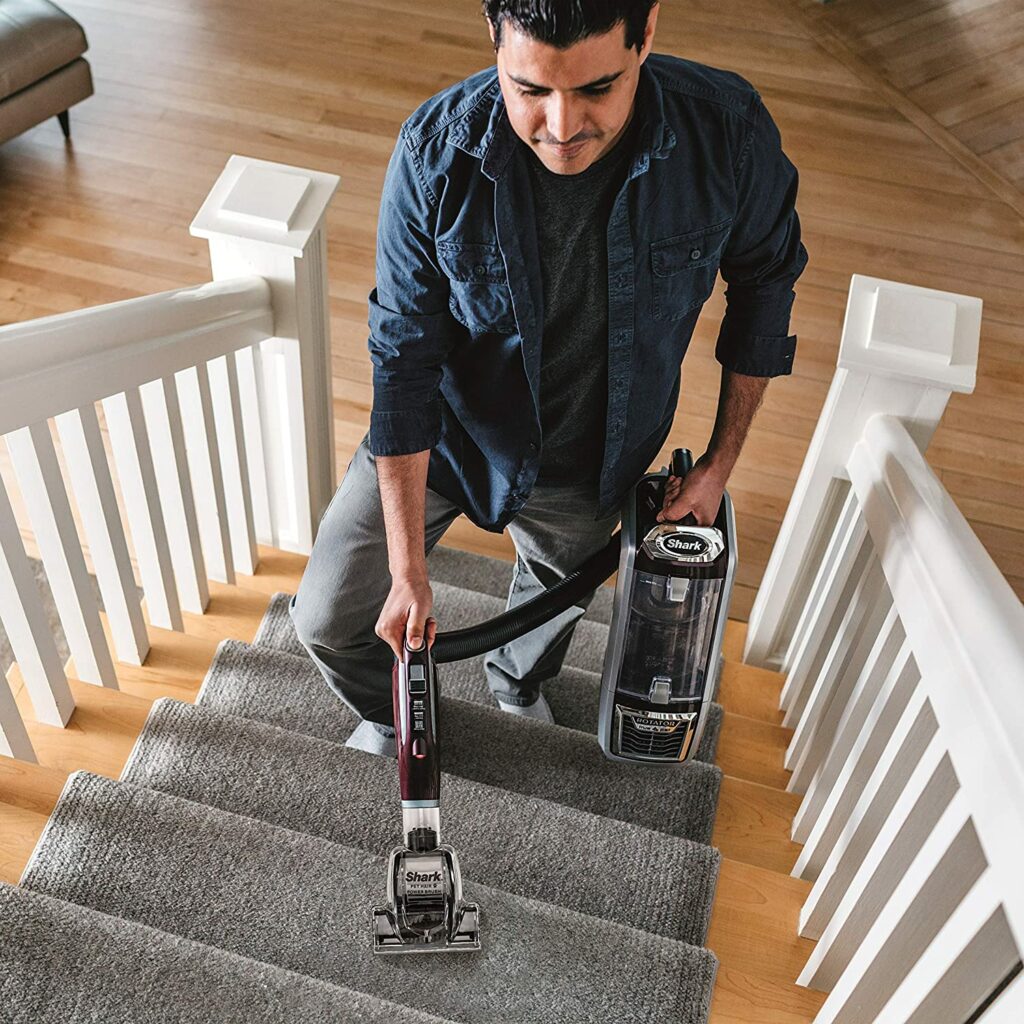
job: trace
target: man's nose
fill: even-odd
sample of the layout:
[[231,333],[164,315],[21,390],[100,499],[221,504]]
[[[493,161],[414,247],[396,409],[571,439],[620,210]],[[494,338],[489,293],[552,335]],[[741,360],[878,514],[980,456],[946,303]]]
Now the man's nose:
[[553,94],[550,98],[547,111],[547,130],[552,141],[566,144],[572,142],[575,135],[577,135],[581,127],[576,110],[576,104],[571,98],[563,97]]

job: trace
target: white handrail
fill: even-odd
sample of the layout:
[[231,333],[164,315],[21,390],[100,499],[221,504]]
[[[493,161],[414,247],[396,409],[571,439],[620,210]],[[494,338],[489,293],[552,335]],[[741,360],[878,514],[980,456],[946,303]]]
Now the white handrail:
[[[50,428],[55,423],[119,660],[141,664],[149,649],[121,513],[131,532],[151,625],[182,630],[182,608],[201,614],[209,599],[206,575],[231,583],[236,571],[251,574],[257,568],[259,543],[308,554],[320,519],[335,489],[325,214],[339,179],[330,174],[232,155],[189,229],[209,241],[214,282],[0,327],[0,434],[12,437],[12,460],[62,619],[71,619],[68,638],[76,664],[91,682],[117,687],[98,607],[84,581],[85,566]],[[37,722],[66,725],[75,703],[35,586],[5,482],[0,480],[0,608]],[[9,691],[0,679],[0,751],[33,760],[30,738]],[[119,505],[97,414],[101,402],[124,507]]]
[[261,277],[249,276],[161,293],[0,327],[0,435],[140,385],[272,337],[274,320],[268,283]]
[[978,835],[997,884],[1009,924],[1019,945],[1024,949],[1024,882],[1020,869],[1024,852],[1024,756],[1021,744],[1024,733],[1024,608],[925,460],[903,424],[891,415],[872,417],[848,464],[849,474],[918,665],[960,784],[965,791]]

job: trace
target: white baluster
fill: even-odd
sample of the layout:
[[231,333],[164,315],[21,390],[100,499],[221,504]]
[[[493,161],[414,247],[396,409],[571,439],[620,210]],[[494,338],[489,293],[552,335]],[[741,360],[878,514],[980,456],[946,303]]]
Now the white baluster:
[[849,886],[892,809],[924,755],[935,733],[936,724],[922,687],[918,685],[912,694],[897,725],[840,834],[831,849],[800,913],[800,934],[815,938],[821,934]]
[[170,376],[143,385],[140,390],[147,429],[152,450],[155,475],[169,541],[173,571],[182,610],[202,615],[209,603],[209,593],[187,459],[181,413],[175,376]]
[[[903,791],[897,795],[892,809],[855,873],[838,906],[822,932],[801,976],[801,983],[826,990],[830,989],[864,939],[879,913],[909,869],[922,844],[948,811],[957,793],[955,774],[939,738],[935,737],[929,745]],[[962,797],[956,806],[962,809]]]
[[[879,762],[921,676],[912,658],[909,644],[905,640],[892,662],[878,692],[874,696],[866,718],[854,735],[852,745],[847,749],[845,744],[833,748],[823,769],[823,778],[813,781],[794,821],[794,840],[805,844],[793,870],[793,876],[815,880],[849,819],[855,805]],[[820,811],[816,810],[823,795]]]
[[113,663],[100,618],[98,604],[82,552],[77,531],[48,424],[38,422],[7,435],[7,446],[26,506],[49,584],[79,679],[117,689],[118,685]]
[[206,363],[176,373],[176,381],[182,413],[187,454],[196,506],[204,562],[210,578],[228,584],[235,583],[225,495],[216,428]]
[[5,678],[0,677],[0,755],[34,763],[38,762],[27,730],[13,695]]
[[896,991],[877,1016],[877,1024],[963,1024],[1020,959],[1000,906],[1000,897],[991,872],[985,871],[909,971]]
[[245,450],[241,416],[237,370],[233,357],[220,357],[208,362],[208,368],[221,465],[223,473],[234,569],[247,575],[254,574],[258,559],[253,519],[247,456]]
[[790,726],[798,720],[809,693],[811,683],[817,674],[828,648],[829,630],[839,608],[844,588],[860,571],[856,565],[868,556],[863,547],[867,532],[854,494],[847,487],[847,493],[799,621],[785,661],[789,668],[780,697],[780,707],[787,711],[786,720]]
[[67,468],[112,634],[118,660],[141,666],[149,650],[149,643],[112,480],[94,406],[90,404],[55,417]]
[[[38,722],[58,726],[65,725],[74,711],[75,705],[22,540],[5,485],[0,479],[0,615]],[[23,746],[24,740],[19,738],[16,723],[9,722],[10,736],[14,743]]]
[[835,737],[824,759],[819,763],[807,788],[805,797],[794,819],[793,826],[793,840],[805,844],[819,814],[833,791],[845,767],[851,764],[853,753],[865,731],[865,725],[878,701],[879,695],[905,639],[896,607],[891,604],[880,629],[853,686],[835,731]]
[[269,448],[264,442],[265,429],[264,418],[267,401],[263,393],[262,356],[259,346],[249,346],[236,352],[244,443],[248,464],[254,526],[257,542],[276,547],[276,528],[273,518],[268,479]]
[[798,724],[786,753],[785,764],[793,773],[787,788],[792,792],[805,792],[814,772],[823,759],[834,737],[837,725],[868,652],[880,628],[891,601],[878,560],[872,556],[842,617],[803,714]]
[[788,676],[781,695],[786,710],[783,719],[783,726],[796,729],[805,716],[808,704],[817,689],[820,696],[822,674],[831,652],[835,650],[837,636],[852,613],[858,588],[863,587],[863,579],[872,557],[871,545],[865,541],[865,533],[860,520],[855,520],[841,541],[842,550],[836,564],[836,571],[829,579],[830,599],[822,610],[821,619],[807,635],[807,643],[801,646],[796,655],[792,672]]
[[134,387],[102,400],[112,451],[120,482],[150,620],[154,626],[180,631],[184,629],[166,532],[139,389]]
[[849,704],[850,698],[871,648],[878,636],[892,603],[892,596],[886,586],[882,566],[875,559],[871,564],[861,592],[855,599],[856,609],[851,628],[837,648],[831,652],[821,671],[824,687],[831,694],[821,703],[817,717],[807,714],[794,735],[787,754],[787,765],[793,772],[787,787],[792,793],[804,793],[835,740],[839,724]]
[[284,549],[309,553],[319,520],[336,489],[324,213],[338,182],[337,176],[233,155],[191,225],[192,234],[209,239],[212,269],[216,280],[257,272],[272,284],[276,338],[260,344],[266,397],[270,406],[265,417],[263,440],[269,453],[268,472],[277,544]]
[[874,1020],[904,979],[908,969],[923,953],[986,867],[965,803],[955,799],[948,812],[921,846],[913,861],[838,980],[815,1020],[815,1024],[863,1024]]

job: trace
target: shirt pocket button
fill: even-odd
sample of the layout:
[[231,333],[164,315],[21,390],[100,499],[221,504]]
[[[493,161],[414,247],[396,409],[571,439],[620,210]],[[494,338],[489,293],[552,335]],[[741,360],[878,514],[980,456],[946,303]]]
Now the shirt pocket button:
[[696,248],[690,251],[690,258],[693,260],[699,259],[702,254],[700,248]]

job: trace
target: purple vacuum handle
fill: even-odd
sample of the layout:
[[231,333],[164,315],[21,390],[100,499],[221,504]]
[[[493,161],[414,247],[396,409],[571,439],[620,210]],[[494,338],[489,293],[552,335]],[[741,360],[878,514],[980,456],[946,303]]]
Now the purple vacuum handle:
[[437,687],[435,667],[425,637],[420,649],[410,649],[407,637],[403,642],[403,661],[395,660],[393,670],[393,698],[401,800],[431,801],[439,799],[440,779],[440,753],[439,748]]

